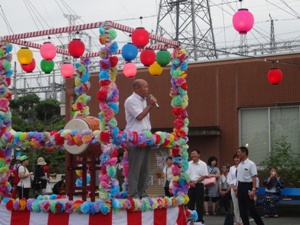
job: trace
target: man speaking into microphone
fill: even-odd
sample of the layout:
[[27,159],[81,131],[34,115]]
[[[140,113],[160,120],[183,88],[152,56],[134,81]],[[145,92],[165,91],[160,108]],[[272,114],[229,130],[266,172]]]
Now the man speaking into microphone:
[[[141,79],[136,79],[133,83],[133,93],[126,100],[124,104],[125,110],[126,122],[127,122],[125,130],[140,132],[145,131],[151,131],[150,117],[149,112],[154,107],[159,107],[157,103],[157,99],[153,95],[149,94],[148,84],[145,80]],[[129,165],[129,196],[133,198],[140,198],[147,197],[146,189],[148,184],[149,170],[149,159],[150,147],[142,148],[135,146],[131,145],[127,146]]]

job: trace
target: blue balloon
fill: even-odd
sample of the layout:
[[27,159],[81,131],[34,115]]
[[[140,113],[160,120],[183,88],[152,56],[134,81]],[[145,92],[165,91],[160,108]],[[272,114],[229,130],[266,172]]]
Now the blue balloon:
[[124,45],[122,49],[122,53],[121,51],[122,56],[125,60],[126,61],[131,61],[135,59],[138,53],[138,48],[134,45],[132,43],[128,43]]

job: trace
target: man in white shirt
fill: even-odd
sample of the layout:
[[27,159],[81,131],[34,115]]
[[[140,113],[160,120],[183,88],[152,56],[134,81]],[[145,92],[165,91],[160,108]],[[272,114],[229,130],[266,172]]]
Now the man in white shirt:
[[254,199],[256,194],[257,170],[256,166],[254,162],[248,159],[248,149],[245,147],[240,147],[237,153],[241,161],[238,166],[237,170],[237,174],[238,186],[237,192],[240,214],[242,221],[244,225],[249,225],[248,209],[250,213],[257,225],[264,225],[264,223],[259,215],[256,210],[255,205]]
[[[149,111],[154,107],[157,102],[156,98],[149,94],[148,83],[142,79],[138,79],[133,82],[133,94],[127,98],[124,104],[125,109],[126,121],[127,122],[125,130],[140,132],[147,131],[151,130],[150,118]],[[130,197],[135,198],[141,198],[147,196],[146,189],[148,184],[149,170],[149,157],[150,147],[142,148],[132,145],[127,146],[129,165],[129,193]]]
[[189,198],[188,207],[191,211],[195,209],[195,203],[196,205],[196,210],[198,214],[198,218],[197,222],[203,223],[204,224],[203,216],[204,196],[204,186],[203,182],[206,177],[208,176],[208,172],[207,165],[204,161],[200,160],[200,150],[195,149],[191,151],[191,156],[192,160],[190,161],[189,162],[189,167],[187,171],[188,176],[189,174],[190,180],[190,187],[188,193]]

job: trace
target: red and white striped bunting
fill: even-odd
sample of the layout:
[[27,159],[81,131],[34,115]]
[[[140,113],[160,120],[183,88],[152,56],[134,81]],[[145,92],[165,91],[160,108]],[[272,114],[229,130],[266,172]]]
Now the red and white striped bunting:
[[99,213],[94,215],[72,213],[70,214],[65,213],[61,214],[45,213],[42,212],[38,213],[26,211],[9,211],[2,205],[0,205],[0,225],[120,225],[120,224],[124,225],[128,224],[133,225],[187,225],[186,217],[182,206],[174,207],[166,209],[157,209],[153,211],[151,210],[144,212],[130,212],[123,210],[117,213],[111,213],[104,215]]

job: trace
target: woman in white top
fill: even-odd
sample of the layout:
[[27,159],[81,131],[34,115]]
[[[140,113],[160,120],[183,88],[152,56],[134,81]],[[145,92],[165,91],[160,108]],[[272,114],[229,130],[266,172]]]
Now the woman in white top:
[[169,197],[173,196],[170,192],[169,190],[170,186],[170,184],[173,178],[173,174],[171,169],[172,167],[172,157],[170,156],[166,158],[166,165],[163,170],[165,181],[164,188],[165,192],[165,196]]
[[237,183],[238,185],[236,173],[237,172],[237,168],[240,162],[240,159],[236,153],[233,157],[234,165],[230,167],[229,173],[227,177],[228,181],[227,181],[229,185],[230,183],[231,189],[231,195],[233,204],[235,220],[236,220],[236,225],[241,225],[243,224],[241,219],[239,209],[237,195]]
[[19,183],[17,184],[19,199],[25,198],[28,199],[29,197],[29,192],[31,185],[31,183],[30,176],[33,175],[33,172],[29,172],[27,168],[25,167],[29,164],[29,160],[27,156],[25,155],[24,155],[20,157],[20,160],[21,164],[18,168],[18,175],[20,179]]

